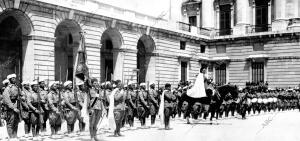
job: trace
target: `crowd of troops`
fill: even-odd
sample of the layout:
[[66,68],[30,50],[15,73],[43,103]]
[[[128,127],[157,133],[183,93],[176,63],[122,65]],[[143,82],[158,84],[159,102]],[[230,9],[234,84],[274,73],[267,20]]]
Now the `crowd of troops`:
[[[210,109],[209,105],[202,106],[200,109],[193,105],[188,113],[184,106],[186,101],[181,100],[182,95],[186,94],[187,90],[192,87],[189,83],[179,85],[173,90],[168,82],[164,87],[160,87],[154,83],[143,83],[137,84],[129,81],[125,84],[119,80],[104,82],[100,84],[97,79],[93,78],[86,82],[80,82],[74,85],[72,81],[67,81],[63,83],[56,81],[50,82],[48,86],[42,81],[36,80],[32,82],[25,81],[18,85],[16,81],[16,75],[11,73],[3,83],[4,87],[2,91],[0,99],[1,109],[1,119],[5,121],[9,138],[13,139],[17,138],[18,126],[21,120],[24,120],[25,135],[26,139],[32,132],[32,138],[38,140],[45,134],[48,120],[51,130],[51,137],[56,138],[61,135],[62,122],[67,122],[67,134],[71,136],[74,134],[74,124],[78,121],[80,133],[86,130],[86,123],[84,119],[83,110],[87,109],[90,135],[91,140],[98,140],[97,135],[98,125],[104,117],[110,117],[113,113],[114,121],[114,136],[121,136],[120,129],[128,124],[130,128],[134,128],[135,119],[139,119],[141,128],[146,128],[146,119],[150,117],[150,125],[154,126],[162,106],[163,112],[164,129],[170,130],[170,118],[180,117],[184,114],[184,118],[207,118],[207,114]],[[276,110],[281,111],[299,108],[299,91],[291,90],[287,91],[283,90],[271,90],[259,93],[254,91],[245,90],[240,90],[239,97],[234,99],[228,95],[224,100],[216,117],[222,117],[225,112],[225,117],[232,116],[236,113],[242,114],[242,118],[246,118],[246,114],[253,114]]]
[[[225,118],[230,116],[232,117],[236,116],[236,112],[237,113],[242,116],[242,119],[246,119],[246,115],[252,115],[259,114],[263,111],[264,113],[269,112],[293,110],[298,109],[300,110],[300,93],[299,89],[265,89],[245,88],[238,90],[238,97],[234,98],[230,94],[230,93],[226,95],[218,110],[218,111],[214,117],[216,119],[225,117]],[[177,98],[176,111],[180,118],[182,113],[186,119],[187,117],[187,123],[190,123],[189,118],[191,117],[195,119],[201,118],[206,119],[211,109],[211,103],[215,103],[212,98],[210,104],[196,103],[189,108],[191,109],[187,109],[189,101],[185,101],[181,98],[187,91],[191,86],[189,82],[185,82],[182,84],[178,85],[178,87],[174,92]]]
[[[63,122],[67,122],[67,135],[74,136],[74,125],[77,120],[79,124],[79,131],[84,132],[86,124],[84,118],[83,111],[86,104],[88,116],[89,129],[91,140],[98,140],[97,135],[98,125],[106,115],[108,118],[112,112],[114,119],[114,136],[121,136],[120,128],[124,127],[126,123],[133,127],[135,118],[139,119],[142,128],[146,128],[146,118],[151,117],[151,125],[155,125],[155,121],[160,105],[160,95],[164,90],[164,117],[165,129],[170,129],[169,123],[172,113],[176,98],[171,91],[171,85],[167,83],[160,91],[156,91],[154,83],[150,84],[149,89],[144,82],[138,85],[132,82],[127,82],[126,86],[118,80],[106,82],[99,84],[98,80],[93,78],[86,82],[76,83],[76,87],[70,80],[63,83],[56,81],[50,82],[47,87],[44,81],[35,80],[31,82],[27,81],[23,81],[19,86],[16,81],[16,74],[7,75],[7,79],[3,81],[3,87],[0,99],[1,109],[1,121],[5,121],[8,135],[11,140],[17,140],[18,126],[22,119],[24,122],[25,138],[30,138],[34,140],[40,140],[45,133],[47,128],[47,120],[50,125],[52,138],[57,138],[62,135],[61,131]],[[3,127],[4,122],[1,122]]]

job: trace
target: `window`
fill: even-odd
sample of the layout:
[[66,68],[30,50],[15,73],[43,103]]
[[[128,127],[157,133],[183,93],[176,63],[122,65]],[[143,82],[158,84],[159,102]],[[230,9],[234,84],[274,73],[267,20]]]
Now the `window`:
[[268,17],[269,19],[268,14],[268,0],[256,0],[255,2],[256,6],[255,11],[256,17],[255,21],[256,23],[255,27],[255,31],[258,32],[268,31]]
[[107,59],[105,61],[105,79],[108,81],[112,80],[113,78],[112,79],[113,71],[113,60]]
[[215,82],[217,86],[218,84],[218,86],[226,84],[226,64],[220,64],[222,65],[217,65],[215,68],[215,80],[216,78]]
[[253,51],[263,51],[264,49],[264,44],[262,43],[254,43],[253,46]]
[[200,45],[200,53],[205,53],[205,49],[206,49],[205,45]]
[[224,45],[218,45],[220,46],[216,46],[216,52],[217,54],[226,53],[226,46]]
[[220,28],[219,35],[230,35],[231,33],[231,5],[229,4],[225,5],[220,5]]
[[181,62],[181,81],[187,81],[187,62]]
[[262,62],[252,62],[252,82],[253,82],[257,84],[261,82],[264,82],[264,63]]
[[192,26],[197,26],[197,17],[195,16],[190,16],[189,19],[189,24]]
[[180,41],[180,48],[181,50],[185,50],[186,46],[186,42],[184,41]]
[[111,40],[109,39],[105,41],[106,50],[107,49],[113,49],[113,45]]
[[68,37],[68,42],[69,44],[73,44],[73,39],[72,34],[69,34]]

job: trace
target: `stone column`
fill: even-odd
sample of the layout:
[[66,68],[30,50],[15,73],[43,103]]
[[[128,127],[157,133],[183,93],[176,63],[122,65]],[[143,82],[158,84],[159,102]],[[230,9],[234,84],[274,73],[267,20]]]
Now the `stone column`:
[[252,25],[255,26],[256,24],[256,6],[255,2],[253,2],[252,7]]
[[213,0],[202,0],[202,11],[206,11],[205,12],[201,12],[203,20],[203,26],[204,28],[213,29],[215,24],[214,25],[215,21],[214,18],[211,17],[214,17],[214,7]]
[[247,26],[249,26],[251,20],[247,19],[251,16],[249,12],[250,9],[249,0],[240,0],[236,1],[236,6],[237,4],[235,11],[236,9],[236,14],[237,22],[236,26],[233,29],[233,34],[236,35],[242,35],[247,33]]
[[292,22],[288,27],[288,29],[293,30],[300,30],[300,23],[299,6],[300,4],[299,0],[286,0],[286,17],[292,20]]
[[271,7],[272,3],[271,5],[272,1],[270,0],[268,3],[268,24],[271,24],[272,22],[272,9]]
[[231,24],[231,28],[235,27],[234,26],[234,21],[235,15],[234,17],[234,12],[235,8],[234,10],[234,5],[235,4],[231,3],[231,20],[230,18],[231,22],[230,20]]
[[215,19],[215,29],[220,29],[220,21],[219,23],[220,16],[220,12],[219,5],[216,10]]
[[286,30],[287,28],[288,22],[288,18],[287,20],[285,12],[286,6],[286,0],[274,0],[275,12],[275,18],[273,22],[272,23],[272,31],[279,31]]

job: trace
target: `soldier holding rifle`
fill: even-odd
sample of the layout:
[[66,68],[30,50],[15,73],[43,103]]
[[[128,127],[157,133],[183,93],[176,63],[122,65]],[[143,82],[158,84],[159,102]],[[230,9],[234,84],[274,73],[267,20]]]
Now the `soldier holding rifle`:
[[72,81],[67,81],[64,83],[65,91],[63,95],[65,103],[65,116],[67,124],[67,131],[69,134],[73,133],[74,129],[74,125],[76,121],[78,114],[80,111],[81,110],[77,107],[75,94],[73,90],[73,86]]
[[17,136],[18,124],[21,119],[20,118],[20,111],[18,108],[18,101],[19,93],[19,89],[17,85],[16,84],[16,74],[11,74],[7,76],[8,81],[9,79],[9,84],[5,89],[3,93],[3,102],[5,114],[4,118],[5,118],[7,125],[7,131],[10,138],[16,138]]
[[41,82],[39,79],[39,89],[41,97],[41,103],[42,101],[41,105],[43,109],[44,113],[43,119],[44,117],[44,122],[41,128],[42,134],[45,134],[46,130],[46,121],[48,120],[49,116],[49,111],[50,113],[47,100],[48,90],[47,86],[46,88],[45,80],[41,80]]
[[127,92],[128,94],[126,100],[126,104],[128,108],[127,115],[127,120],[129,124],[130,127],[132,128],[134,125],[134,118],[136,114],[136,103],[135,105],[137,97],[136,94],[136,92],[134,92],[134,84],[131,80],[128,84]]
[[31,125],[29,113],[29,107],[27,103],[27,99],[30,95],[31,94],[30,87],[30,82],[28,81],[23,81],[22,83],[22,87],[23,85],[21,100],[22,98],[22,109],[23,109],[22,113],[22,117],[24,121],[25,125],[25,137],[26,139],[29,135],[31,127]]
[[37,81],[33,81],[31,84],[32,91],[30,95],[28,96],[27,101],[28,105],[30,109],[30,114],[31,124],[32,134],[35,141],[38,138],[40,129],[41,129],[44,122],[43,119],[43,110],[41,106],[41,99],[39,91],[39,86]]
[[141,127],[144,128],[145,128],[146,123],[146,119],[148,111],[149,111],[149,107],[147,102],[148,94],[146,91],[146,85],[145,83],[141,83],[140,86],[140,90],[138,94],[138,116],[141,123]]
[[51,82],[50,82],[49,86],[50,88],[50,92],[48,94],[47,99],[49,106],[50,110],[49,117],[49,121],[51,128],[51,134],[53,138],[55,138],[57,137],[57,133],[59,130],[61,126],[62,122],[61,110],[62,110],[60,106],[60,91],[58,90],[58,86],[59,82],[55,81]]

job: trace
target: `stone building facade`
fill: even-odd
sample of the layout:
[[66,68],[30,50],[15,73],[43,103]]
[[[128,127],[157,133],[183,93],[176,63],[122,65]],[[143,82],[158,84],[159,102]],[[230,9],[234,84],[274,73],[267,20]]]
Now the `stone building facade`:
[[271,87],[293,87],[299,84],[300,72],[298,71],[300,64],[299,33],[300,25],[300,2],[296,0],[238,0],[193,0],[171,1],[164,3],[169,9],[161,15],[155,16],[130,9],[122,8],[122,5],[113,5],[109,1],[95,0],[1,0],[0,5],[0,49],[1,81],[7,74],[15,72],[20,75],[22,80],[32,80],[37,78],[51,80],[72,80],[74,60],[80,40],[79,32],[84,30],[87,50],[87,61],[91,76],[98,78],[101,82],[112,79],[126,81],[131,80],[141,82],[169,83],[176,84],[181,80],[194,81],[202,65],[208,66],[207,76],[219,84],[232,83],[243,87],[247,81],[260,82],[268,82]]

